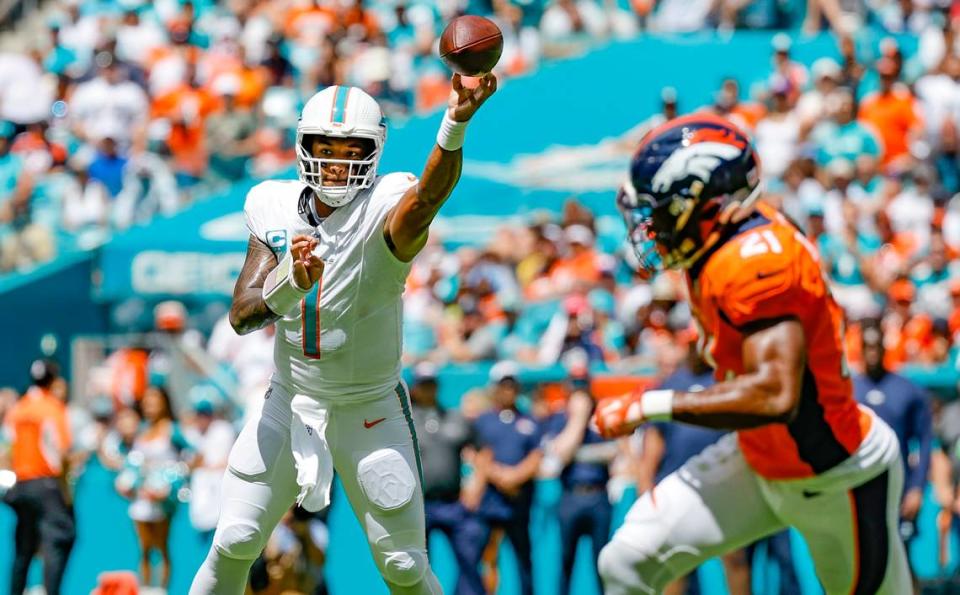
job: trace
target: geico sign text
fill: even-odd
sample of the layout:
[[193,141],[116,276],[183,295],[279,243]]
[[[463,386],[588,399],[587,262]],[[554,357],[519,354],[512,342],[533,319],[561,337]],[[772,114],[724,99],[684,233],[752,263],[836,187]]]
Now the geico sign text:
[[131,283],[134,292],[142,294],[219,294],[230,295],[243,263],[244,253],[231,253],[215,254],[196,252],[182,252],[172,253],[160,251],[146,251],[136,255],[132,262]]

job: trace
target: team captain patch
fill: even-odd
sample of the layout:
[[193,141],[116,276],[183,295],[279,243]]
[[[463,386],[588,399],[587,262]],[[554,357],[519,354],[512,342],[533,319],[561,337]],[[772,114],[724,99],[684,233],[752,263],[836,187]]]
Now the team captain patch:
[[271,230],[266,232],[266,240],[268,245],[278,258],[282,257],[287,248],[287,230]]

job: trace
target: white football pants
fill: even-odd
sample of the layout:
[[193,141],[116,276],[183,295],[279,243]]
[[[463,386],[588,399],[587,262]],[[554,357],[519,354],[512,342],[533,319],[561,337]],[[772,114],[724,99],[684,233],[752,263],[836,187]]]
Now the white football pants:
[[[325,437],[333,467],[338,473],[354,513],[364,528],[375,563],[393,595],[439,595],[442,591],[428,563],[419,455],[406,388],[401,387],[375,400],[358,403],[317,402],[327,419]],[[276,525],[298,496],[297,471],[291,449],[292,391],[273,381],[265,396],[261,414],[249,418],[232,449],[223,485],[221,512],[212,547],[192,584],[190,595],[241,595],[245,589],[251,565],[260,554]]]
[[814,478],[778,481],[761,478],[746,464],[734,435],[728,435],[693,458],[643,496],[631,508],[624,523],[601,553],[598,565],[607,595],[644,594],[660,593],[667,584],[691,571],[709,558],[725,554],[790,526],[797,528],[807,542],[820,580],[827,595],[903,595],[912,592],[907,557],[897,529],[904,472],[895,433],[883,422],[875,417],[870,432],[856,453],[836,467]]

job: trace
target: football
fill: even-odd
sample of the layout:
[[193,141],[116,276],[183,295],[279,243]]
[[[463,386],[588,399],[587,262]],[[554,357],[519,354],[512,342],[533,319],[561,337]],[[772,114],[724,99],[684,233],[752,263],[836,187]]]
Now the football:
[[440,39],[439,49],[441,58],[451,70],[465,76],[480,76],[491,71],[497,63],[503,50],[503,34],[494,22],[484,17],[469,15],[454,18],[444,30]]

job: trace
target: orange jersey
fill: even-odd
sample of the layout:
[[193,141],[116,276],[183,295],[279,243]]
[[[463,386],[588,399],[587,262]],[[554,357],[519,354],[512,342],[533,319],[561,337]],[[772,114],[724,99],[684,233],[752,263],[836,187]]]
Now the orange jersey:
[[11,466],[19,481],[59,476],[62,471],[62,460],[71,445],[71,438],[65,405],[46,390],[33,387],[8,412],[4,421],[5,432],[11,443]]
[[844,460],[857,449],[870,427],[870,417],[857,407],[844,358],[843,312],[831,296],[814,247],[796,228],[774,209],[762,204],[757,213],[743,223],[739,232],[707,256],[699,271],[691,271],[687,281],[692,309],[699,324],[701,353],[715,368],[716,378],[721,381],[746,372],[742,354],[743,333],[752,324],[783,318],[796,319],[802,324],[806,342],[806,363],[796,419],[787,424],[773,424],[737,432],[744,458],[758,474],[769,479],[801,478],[820,474]]

